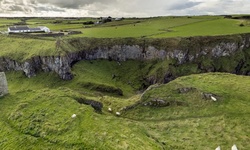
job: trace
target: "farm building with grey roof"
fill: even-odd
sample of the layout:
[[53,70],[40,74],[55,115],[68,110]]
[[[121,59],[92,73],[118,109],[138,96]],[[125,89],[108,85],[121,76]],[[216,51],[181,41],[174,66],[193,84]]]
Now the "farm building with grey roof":
[[46,33],[50,32],[50,29],[44,26],[33,28],[28,27],[30,26],[13,26],[8,28],[8,33],[27,33],[42,32],[46,32]]

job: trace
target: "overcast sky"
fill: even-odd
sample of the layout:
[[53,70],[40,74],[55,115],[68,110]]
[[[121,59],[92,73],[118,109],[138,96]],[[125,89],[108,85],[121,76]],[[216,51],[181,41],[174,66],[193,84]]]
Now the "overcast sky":
[[250,14],[250,0],[0,0],[0,16],[34,16],[41,17],[45,16],[50,17],[96,17],[104,16],[121,17],[145,17],[158,16],[181,15],[210,15],[233,14]]

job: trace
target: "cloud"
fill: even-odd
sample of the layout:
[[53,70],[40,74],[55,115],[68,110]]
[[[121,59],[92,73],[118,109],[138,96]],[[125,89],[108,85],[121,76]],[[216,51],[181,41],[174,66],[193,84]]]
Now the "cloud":
[[9,5],[9,10],[12,11],[24,11],[26,10],[22,7],[17,5],[11,5],[10,7]]
[[188,1],[186,2],[180,3],[176,3],[172,5],[167,9],[170,10],[181,10],[189,8],[191,8],[198,5],[202,3],[203,2],[196,2]]
[[78,9],[82,7],[83,6],[90,5],[88,4],[100,3],[107,4],[105,3],[115,2],[115,0],[35,0],[34,2],[37,4],[49,4],[59,7],[63,8]]
[[29,5],[25,5],[27,4],[26,1],[22,1],[6,0],[0,0],[0,13],[4,12],[7,13],[17,12],[28,13],[32,12],[33,7]]
[[71,16],[76,17],[85,17],[89,16],[94,17],[106,16],[121,17],[144,17],[155,16],[178,15],[204,15],[211,14],[215,15],[226,14],[246,14],[250,13],[250,0],[167,0],[169,1],[163,0],[110,0],[0,0],[0,16],[63,16],[67,17]]
[[35,11],[41,12],[45,12],[43,11],[48,12],[65,12],[65,10],[63,9],[58,8],[49,6],[50,7],[46,6],[37,6],[36,8],[35,6]]

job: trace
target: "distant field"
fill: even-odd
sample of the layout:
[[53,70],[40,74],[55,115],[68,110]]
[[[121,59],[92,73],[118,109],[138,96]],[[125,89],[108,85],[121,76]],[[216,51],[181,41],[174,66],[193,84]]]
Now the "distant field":
[[[135,20],[130,20],[118,21],[117,27],[114,23],[107,23],[103,28],[103,25],[90,28],[82,29],[80,30],[83,32],[83,36],[90,37],[140,37],[147,36],[149,37],[155,35],[162,34],[168,32],[170,28],[181,26],[186,26],[184,25],[192,24],[197,22],[201,22],[213,19],[217,19],[218,18],[205,17],[189,18],[185,17],[173,18],[167,17],[164,17],[160,18],[154,18]],[[127,22],[130,21],[130,24],[120,25],[123,22]],[[81,35],[76,35],[79,36]]]
[[190,36],[205,36],[224,35],[228,34],[245,33],[249,33],[250,31],[250,26],[246,26],[242,27],[239,26],[242,21],[238,20],[228,19],[217,19],[215,20],[211,20],[200,22],[195,23],[182,26],[176,27],[171,28],[171,32],[164,33],[162,34],[152,36],[155,37],[176,37],[176,36],[180,37],[185,36],[185,37]]
[[20,21],[20,19],[14,19],[0,18],[0,31],[7,31],[8,26],[10,26],[14,24],[12,23],[16,23]]
[[[74,19],[52,18],[26,18],[25,20],[27,24],[33,27],[38,26],[46,26],[50,28],[53,32],[77,30],[82,32],[82,34],[72,35],[66,36],[63,38],[82,37],[95,37],[102,38],[125,37],[146,37],[155,38],[193,36],[207,36],[222,35],[242,33],[246,33],[250,32],[250,21],[243,19],[226,19],[222,16],[185,16],[183,17],[166,17],[144,18],[126,18],[121,21],[114,21],[103,24],[84,25],[83,23],[88,21],[92,21],[94,22],[98,21],[98,18],[84,18]],[[0,18],[0,31],[6,31],[8,26],[12,25],[21,21],[21,19],[10,19]],[[241,23],[245,26],[240,26]]]

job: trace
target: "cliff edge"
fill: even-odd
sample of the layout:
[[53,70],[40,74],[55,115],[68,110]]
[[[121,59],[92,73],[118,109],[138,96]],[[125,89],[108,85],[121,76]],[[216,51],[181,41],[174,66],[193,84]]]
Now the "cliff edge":
[[[245,75],[250,75],[250,34],[239,34],[235,35],[203,37],[173,38],[154,39],[140,38],[114,38],[110,39],[90,38],[79,38],[63,40],[60,40],[56,42],[55,48],[60,50],[57,55],[39,56],[34,56],[23,61],[19,61],[6,56],[0,57],[0,71],[15,70],[23,71],[27,77],[35,76],[38,71],[48,72],[53,71],[57,73],[63,80],[69,80],[73,78],[71,71],[72,65],[81,60],[91,60],[104,59],[117,61],[136,60],[144,61],[153,60],[168,60],[172,63],[168,64],[174,68],[186,64],[192,63],[198,65],[200,72],[227,72]],[[164,71],[166,72],[166,76],[171,76],[173,73],[169,69]]]

